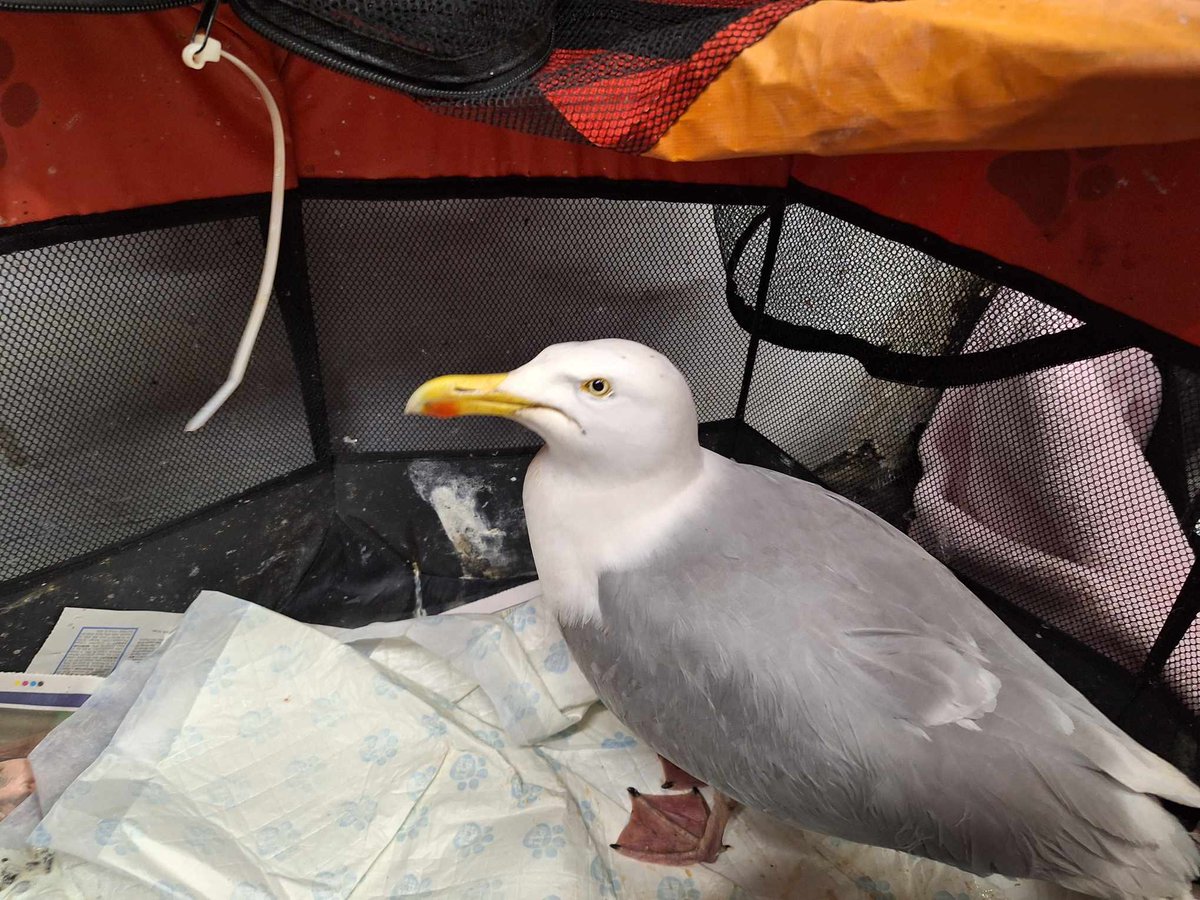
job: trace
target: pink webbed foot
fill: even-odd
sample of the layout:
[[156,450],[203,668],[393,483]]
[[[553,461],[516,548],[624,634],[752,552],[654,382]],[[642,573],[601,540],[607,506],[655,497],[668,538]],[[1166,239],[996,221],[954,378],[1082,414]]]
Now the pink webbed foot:
[[631,787],[632,808],[629,821],[612,847],[623,855],[647,863],[675,866],[685,866],[715,862],[722,851],[729,848],[723,842],[724,830],[736,806],[735,801],[719,793],[714,795],[714,805],[711,809],[699,789],[702,782],[660,757],[663,766],[665,779],[664,788],[690,786],[690,791],[680,794],[646,795]]

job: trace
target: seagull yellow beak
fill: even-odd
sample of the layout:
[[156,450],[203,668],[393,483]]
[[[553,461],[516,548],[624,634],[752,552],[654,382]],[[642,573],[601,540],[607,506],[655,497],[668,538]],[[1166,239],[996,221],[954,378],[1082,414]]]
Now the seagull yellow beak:
[[405,414],[445,418],[474,415],[510,417],[521,410],[541,405],[527,399],[496,390],[507,377],[508,373],[480,375],[448,375],[435,378],[421,385],[410,397],[405,408]]

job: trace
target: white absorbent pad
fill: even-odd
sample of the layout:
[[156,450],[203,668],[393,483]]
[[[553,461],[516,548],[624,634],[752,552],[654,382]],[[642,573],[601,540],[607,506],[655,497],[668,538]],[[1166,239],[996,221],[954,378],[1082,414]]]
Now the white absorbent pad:
[[716,864],[679,870],[636,863],[609,850],[629,815],[627,785],[655,793],[662,777],[656,757],[597,702],[533,587],[529,600],[501,614],[439,616],[350,630],[310,627],[231,596],[203,592],[159,653],[150,659],[121,665],[83,709],[52,733],[31,757],[39,791],[0,826],[0,846],[10,847],[0,880],[0,896],[212,900],[323,900],[413,897],[503,900],[822,898],[953,900],[1062,897],[1065,893],[1040,884],[978,879],[933,863],[784,828],[746,810],[737,814],[726,836],[732,847]]

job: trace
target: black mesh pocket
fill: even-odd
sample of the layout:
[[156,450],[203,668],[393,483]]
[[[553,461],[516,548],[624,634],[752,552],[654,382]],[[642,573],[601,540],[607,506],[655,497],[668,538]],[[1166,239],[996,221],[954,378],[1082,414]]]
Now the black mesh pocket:
[[234,0],[232,5],[240,17],[271,40],[327,66],[420,95],[446,95],[493,90],[529,74],[544,62],[550,51],[555,0],[404,0],[380,4],[367,0]]
[[[800,203],[782,209],[774,266],[765,265],[772,212],[756,207],[717,208],[716,223],[727,274],[727,299],[731,313],[741,325],[779,347],[839,353],[856,358],[872,376],[913,386],[946,387],[979,383],[1053,365],[1080,360],[1130,346],[1129,338],[1117,331],[1076,323],[1072,328],[1043,333],[1015,328],[991,345],[961,353],[963,341],[995,293],[995,284],[900,244],[883,239]],[[902,293],[879,291],[884,282],[907,285]],[[764,271],[770,273],[766,293],[761,290]]]

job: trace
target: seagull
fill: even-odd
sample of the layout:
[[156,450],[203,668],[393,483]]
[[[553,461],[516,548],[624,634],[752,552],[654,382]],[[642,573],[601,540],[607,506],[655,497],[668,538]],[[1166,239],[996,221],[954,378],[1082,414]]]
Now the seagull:
[[[509,374],[439,376],[416,389],[405,412],[439,418],[475,415],[507,417],[535,432],[545,442],[527,469],[523,499],[538,576],[574,656],[604,704],[662,758],[670,793],[650,795],[631,788],[632,815],[614,848],[649,864],[684,865],[713,862],[722,851],[724,826],[742,805],[804,829],[934,859],[976,874],[1041,879],[1101,898],[1184,898],[1200,869],[1200,851],[1159,799],[1200,808],[1200,789],[1174,766],[1135,743],[1035,654],[945,567],[906,535],[856,504],[820,486],[721,457],[699,446],[695,403],[685,378],[664,355],[633,341],[601,340],[553,345]],[[712,786],[711,807],[697,788]]]

